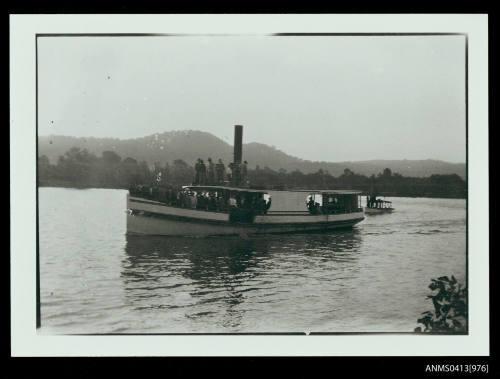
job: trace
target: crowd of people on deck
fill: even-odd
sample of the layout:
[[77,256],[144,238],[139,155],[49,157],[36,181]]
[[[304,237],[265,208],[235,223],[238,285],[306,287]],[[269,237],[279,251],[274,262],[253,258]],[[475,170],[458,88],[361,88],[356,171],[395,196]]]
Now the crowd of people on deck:
[[[228,212],[232,210],[254,214],[265,214],[272,204],[269,196],[266,200],[263,193],[254,191],[234,190],[223,188],[186,188],[173,186],[166,183],[167,178],[161,176],[161,171],[156,175],[156,181],[151,185],[135,185],[130,188],[130,195],[160,202],[170,206],[220,212]],[[234,187],[243,187],[248,186],[247,171],[247,160],[242,163],[234,162],[227,165],[232,173],[226,173],[226,168],[221,158],[215,164],[210,157],[207,164],[199,157],[195,166],[195,175],[193,179],[193,186],[224,186],[228,184]]]
[[160,202],[170,206],[192,209],[220,212],[228,212],[233,209],[238,210],[250,211],[254,214],[266,214],[271,205],[271,201],[270,197],[266,200],[263,193],[259,192],[254,192],[236,191],[227,189],[207,190],[199,190],[188,188],[176,188],[172,186],[167,186],[155,185],[151,186],[141,185],[137,185],[130,188],[130,195]]
[[248,172],[247,161],[240,163],[230,163],[228,167],[232,172],[226,174],[226,168],[222,160],[223,159],[218,159],[218,163],[214,163],[211,158],[208,158],[206,165],[201,158],[198,158],[194,168],[195,168],[195,176],[193,181],[193,185],[207,185],[211,186],[218,185],[223,185],[227,182],[234,186],[246,185],[248,184],[247,173]]

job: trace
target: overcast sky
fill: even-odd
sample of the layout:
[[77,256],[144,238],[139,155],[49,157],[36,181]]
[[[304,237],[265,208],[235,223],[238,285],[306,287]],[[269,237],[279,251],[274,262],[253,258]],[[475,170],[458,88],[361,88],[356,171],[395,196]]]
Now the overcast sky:
[[207,131],[233,144],[233,124],[244,124],[244,142],[266,143],[297,157],[312,160],[339,161],[381,159],[440,159],[453,162],[465,162],[465,36],[360,36],[354,37],[192,36],[161,37],[41,37],[38,42],[39,114],[39,135],[59,134],[77,136],[112,137],[124,139],[140,137],[166,131],[189,129]]

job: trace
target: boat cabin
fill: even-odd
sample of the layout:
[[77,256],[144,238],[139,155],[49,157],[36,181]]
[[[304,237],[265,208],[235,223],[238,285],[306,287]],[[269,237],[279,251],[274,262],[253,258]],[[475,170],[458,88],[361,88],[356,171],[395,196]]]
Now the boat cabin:
[[142,186],[130,190],[132,195],[160,202],[170,206],[216,212],[261,215],[269,214],[278,215],[336,214],[357,212],[362,211],[360,191],[338,190],[260,190],[244,188],[221,186],[192,186],[183,186],[181,190],[176,190],[168,188]]
[[271,214],[330,214],[349,213],[362,211],[361,200],[359,191],[343,190],[296,190],[292,191],[267,191],[272,200],[272,205],[267,213]]

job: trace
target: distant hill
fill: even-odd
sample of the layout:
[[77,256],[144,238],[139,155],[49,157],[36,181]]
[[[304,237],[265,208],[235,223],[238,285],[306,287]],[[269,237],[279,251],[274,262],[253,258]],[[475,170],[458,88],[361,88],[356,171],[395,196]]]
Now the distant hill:
[[[123,140],[112,138],[89,138],[54,135],[48,136],[38,136],[38,156],[46,155],[52,163],[56,163],[59,156],[63,154],[72,147],[85,148],[89,151],[100,156],[103,151],[114,151],[123,158],[130,157],[140,161],[145,161],[151,165],[157,161],[162,163],[171,162],[180,158],[192,166],[199,157],[205,160],[210,156],[214,161],[221,157],[227,165],[233,158],[233,147],[224,141],[207,132],[190,131],[172,131],[140,138]],[[248,143],[243,146],[243,158],[249,162],[250,169],[258,166],[262,168],[267,167],[275,170],[282,169],[289,171],[299,170],[305,173],[316,172],[319,168],[327,171],[334,176],[340,176],[346,168],[357,173],[365,175],[377,174],[389,167],[393,172],[410,177],[425,177],[435,174],[456,174],[465,179],[466,168],[464,163],[452,163],[436,160],[377,160],[346,162],[322,162],[305,160],[291,156],[277,149],[267,145],[258,143]]]

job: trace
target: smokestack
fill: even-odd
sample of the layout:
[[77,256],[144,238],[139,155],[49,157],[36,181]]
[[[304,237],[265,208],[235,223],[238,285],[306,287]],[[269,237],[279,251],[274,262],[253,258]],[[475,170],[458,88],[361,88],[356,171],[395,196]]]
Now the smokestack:
[[242,140],[243,126],[241,125],[235,125],[234,142],[234,163],[241,164],[242,160]]

